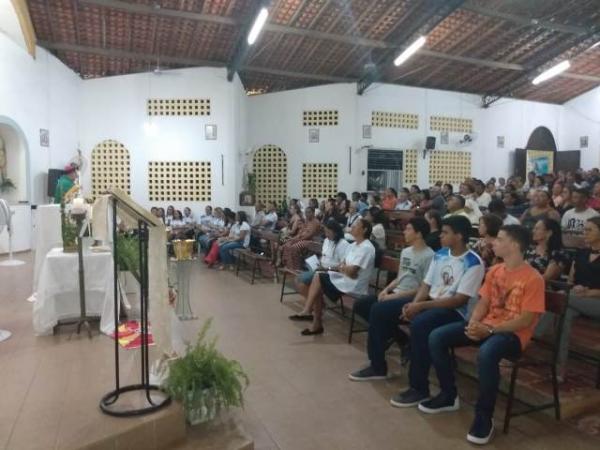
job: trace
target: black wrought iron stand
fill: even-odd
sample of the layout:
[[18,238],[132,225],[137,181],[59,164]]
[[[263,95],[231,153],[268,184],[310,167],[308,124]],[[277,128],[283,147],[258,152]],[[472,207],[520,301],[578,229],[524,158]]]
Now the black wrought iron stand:
[[[141,383],[121,386],[119,368],[119,310],[118,279],[117,212],[118,200],[113,196],[112,199],[113,263],[114,277],[114,318],[115,328],[114,335],[115,383],[115,389],[103,396],[100,402],[100,408],[106,414],[121,417],[127,417],[147,414],[158,410],[170,404],[171,400],[169,396],[160,390],[159,386],[151,385],[149,379],[150,369],[149,365],[148,320],[148,285],[148,240],[149,234],[147,221],[142,217],[138,217],[139,261],[140,280],[141,340]],[[139,408],[118,408],[118,401],[121,394],[135,391],[145,391],[145,405]],[[155,398],[152,398],[151,392],[155,393]]]

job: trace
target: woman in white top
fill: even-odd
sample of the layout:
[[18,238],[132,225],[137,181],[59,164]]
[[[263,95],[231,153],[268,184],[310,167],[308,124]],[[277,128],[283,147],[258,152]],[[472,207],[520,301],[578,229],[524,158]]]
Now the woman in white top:
[[[323,243],[319,265],[315,270],[308,270],[300,273],[295,280],[295,286],[297,291],[305,298],[307,297],[310,284],[316,271],[321,270],[327,270],[326,267],[336,267],[343,262],[350,245],[343,237],[344,233],[341,225],[336,220],[331,219],[324,224],[325,236]],[[290,320],[298,321],[303,320],[313,321],[313,316],[311,315],[312,305],[307,303],[301,313],[290,316]]]
[[358,219],[352,228],[352,233],[355,239],[354,243],[350,245],[343,262],[334,267],[328,267],[326,271],[317,271],[310,285],[307,300],[307,305],[312,304],[314,308],[314,317],[310,328],[305,329],[300,333],[304,336],[318,335],[323,333],[322,316],[324,305],[324,295],[334,301],[340,300],[344,294],[363,295],[368,293],[369,280],[373,272],[375,259],[375,248],[369,239],[371,232],[371,224],[364,219]]
[[247,217],[245,211],[238,211],[236,214],[236,218],[235,223],[232,224],[229,235],[219,246],[219,256],[221,263],[219,270],[223,270],[228,265],[233,266],[235,259],[232,252],[236,249],[241,248],[247,248],[250,243],[250,234],[251,228],[247,221]]

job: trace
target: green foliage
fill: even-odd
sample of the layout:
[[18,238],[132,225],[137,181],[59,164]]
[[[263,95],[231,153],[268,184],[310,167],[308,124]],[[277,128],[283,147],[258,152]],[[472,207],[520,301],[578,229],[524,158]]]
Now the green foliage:
[[234,406],[243,406],[243,391],[249,385],[249,380],[238,361],[226,359],[216,348],[217,337],[209,338],[208,333],[212,323],[212,319],[207,319],[203,325],[198,335],[195,345],[189,345],[186,355],[171,364],[168,377],[163,387],[174,399],[182,402],[186,410],[202,409],[210,411],[217,411]]
[[72,252],[77,250],[77,225],[70,219],[65,211],[64,204],[65,203],[61,203],[61,233],[63,244],[63,250],[66,252]]
[[248,186],[247,187],[249,192],[253,194],[256,194],[256,174],[250,172],[248,173],[247,174],[247,182]]
[[117,234],[117,251],[118,257],[117,262],[118,266],[121,271],[130,271],[136,280],[140,283],[139,256],[139,241],[137,237],[124,234]]

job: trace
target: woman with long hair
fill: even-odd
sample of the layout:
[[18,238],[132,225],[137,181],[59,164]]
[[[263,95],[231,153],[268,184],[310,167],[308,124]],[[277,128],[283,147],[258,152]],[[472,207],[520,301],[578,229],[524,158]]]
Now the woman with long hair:
[[531,230],[539,220],[552,219],[556,221],[560,221],[560,216],[556,210],[550,205],[551,199],[550,194],[546,191],[541,190],[531,191],[531,196],[530,207],[522,215],[520,220],[522,225]]
[[562,249],[562,237],[560,224],[553,219],[546,218],[538,220],[533,228],[532,235],[533,245],[529,248],[525,254],[525,260],[543,276],[546,282],[558,279],[569,263],[569,259]]

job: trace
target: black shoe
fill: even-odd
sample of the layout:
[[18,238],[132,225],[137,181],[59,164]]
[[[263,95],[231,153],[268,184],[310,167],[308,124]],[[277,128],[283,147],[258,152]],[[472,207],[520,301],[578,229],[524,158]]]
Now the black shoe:
[[390,401],[391,405],[397,407],[410,407],[418,405],[421,402],[429,399],[429,395],[423,394],[412,388],[409,389],[392,397]]
[[457,411],[460,406],[459,398],[457,395],[453,398],[449,398],[447,394],[441,393],[435,397],[429,400],[424,401],[419,404],[418,409],[423,412],[430,414],[435,414],[443,412]]
[[491,439],[493,435],[494,431],[494,423],[493,418],[489,418],[483,415],[476,413],[476,415],[470,430],[467,436],[467,441],[474,444],[483,445],[487,444]]
[[316,330],[306,329],[304,329],[301,333],[301,335],[304,336],[320,335],[323,334],[325,328],[321,327]]
[[387,378],[387,374],[383,373],[384,374],[379,374],[375,372],[371,365],[363,369],[358,370],[348,375],[349,379],[353,381],[363,381],[378,380],[382,380]]
[[293,321],[313,321],[313,315],[311,314],[305,314],[307,315],[299,314],[289,315],[289,319]]

